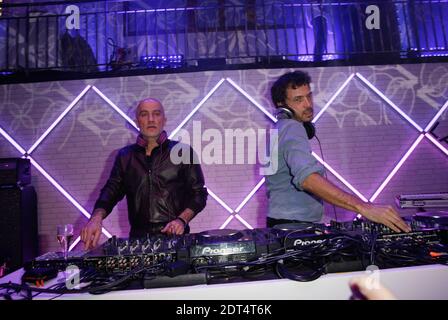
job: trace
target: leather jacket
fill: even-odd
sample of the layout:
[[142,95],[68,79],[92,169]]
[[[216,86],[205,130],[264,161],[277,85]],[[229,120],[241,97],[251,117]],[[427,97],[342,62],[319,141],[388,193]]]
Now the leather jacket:
[[[141,234],[145,232],[154,233],[147,230],[153,230],[154,225],[163,225],[179,216],[186,208],[190,208],[196,215],[205,207],[208,193],[204,185],[204,178],[200,164],[195,164],[191,161],[189,165],[184,163],[174,164],[170,158],[170,151],[178,142],[167,139],[152,150],[151,156],[152,162],[148,162],[145,149],[138,136],[137,143],[122,148],[117,155],[109,178],[102,190],[94,208],[103,208],[109,214],[117,203],[126,195],[128,210],[128,216],[131,228],[131,234]],[[191,160],[193,159],[194,153],[191,147],[187,146],[190,150]]]

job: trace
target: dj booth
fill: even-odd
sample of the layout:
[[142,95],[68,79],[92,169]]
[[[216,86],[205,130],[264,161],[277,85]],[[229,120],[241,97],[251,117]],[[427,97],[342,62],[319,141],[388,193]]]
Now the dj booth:
[[351,295],[349,280],[357,276],[364,276],[386,287],[399,299],[448,299],[448,213],[419,213],[406,219],[412,231],[408,233],[397,233],[382,225],[363,220],[348,222],[332,222],[328,225],[307,223],[281,225],[274,228],[238,230],[213,230],[181,236],[151,235],[139,239],[112,238],[91,251],[74,253],[65,259],[60,253],[47,253],[26,264],[21,270],[0,279],[0,295],[26,292],[28,298],[41,299],[153,299],[157,300],[264,299],[349,299]]
[[[61,300],[95,300],[99,299],[104,300],[345,300],[350,299],[352,293],[349,287],[349,281],[354,277],[367,275],[365,271],[329,274],[309,282],[299,282],[286,279],[263,280],[259,281],[209,285],[199,285],[165,288],[142,289],[113,291],[99,295],[93,295],[88,293],[63,295],[42,293],[35,297],[36,300],[46,300],[50,299]],[[410,300],[444,300],[448,299],[448,266],[438,265],[397,268],[381,270],[379,274],[379,281],[395,295],[397,299]],[[21,269],[5,277],[0,279],[0,283],[19,283],[25,270]],[[64,283],[65,277],[62,271],[57,278],[48,282],[44,287],[48,287],[59,281]]]

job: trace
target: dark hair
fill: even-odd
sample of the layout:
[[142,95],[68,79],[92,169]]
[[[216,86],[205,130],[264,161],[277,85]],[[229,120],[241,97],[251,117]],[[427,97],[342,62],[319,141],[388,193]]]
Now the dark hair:
[[309,85],[311,82],[311,78],[308,73],[301,71],[293,71],[295,72],[290,72],[283,75],[275,81],[271,88],[271,97],[275,107],[279,107],[278,103],[284,104],[286,97],[286,90],[290,87],[294,89],[304,85]]

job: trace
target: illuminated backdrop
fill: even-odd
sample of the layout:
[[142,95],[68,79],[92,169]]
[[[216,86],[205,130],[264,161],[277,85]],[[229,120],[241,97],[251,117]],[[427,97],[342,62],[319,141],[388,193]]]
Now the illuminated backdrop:
[[[181,127],[191,132],[193,121],[201,121],[202,129],[215,128],[223,132],[227,128],[270,128],[274,121],[269,94],[270,84],[288,69],[218,71],[99,79],[4,85],[0,87],[0,157],[16,157],[28,153],[33,162],[32,181],[38,193],[40,252],[58,249],[55,234],[56,224],[74,222],[77,235],[85,223],[100,189],[108,177],[116,151],[128,143],[133,143],[137,132],[133,126],[134,110],[138,100],[150,96],[160,99],[165,107],[168,120],[166,128],[170,135]],[[448,69],[446,64],[408,65],[310,68],[306,70],[312,75],[318,137],[322,144],[323,156],[316,141],[311,141],[315,156],[327,166],[329,178],[344,189],[376,203],[393,203],[395,196],[401,194],[448,191],[448,143],[440,139],[448,135]],[[192,232],[218,228],[235,228],[264,227],[267,206],[263,177],[258,174],[258,165],[202,165],[210,195],[207,206],[191,223]],[[111,234],[126,236],[129,231],[125,201],[122,201],[104,223],[104,239]],[[352,219],[354,214],[336,209],[337,219]],[[335,218],[334,208],[327,206],[325,221]],[[402,214],[410,214],[415,211],[407,209]]]

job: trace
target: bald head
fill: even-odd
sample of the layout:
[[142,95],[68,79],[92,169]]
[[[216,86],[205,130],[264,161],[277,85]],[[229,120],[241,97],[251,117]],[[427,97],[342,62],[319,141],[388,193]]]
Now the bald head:
[[163,115],[165,115],[164,110],[162,103],[158,100],[154,98],[149,97],[139,101],[139,102],[136,109],[136,117],[138,120],[139,111],[140,111],[142,106],[146,104],[154,105],[158,105],[162,111]]
[[145,138],[150,139],[157,139],[157,138],[163,130],[166,122],[166,119],[163,107],[160,101],[156,99],[152,98],[147,98],[139,102],[136,111],[136,117],[137,123],[141,133]]

